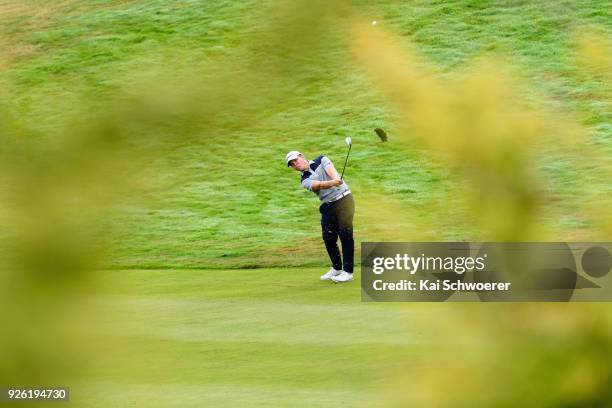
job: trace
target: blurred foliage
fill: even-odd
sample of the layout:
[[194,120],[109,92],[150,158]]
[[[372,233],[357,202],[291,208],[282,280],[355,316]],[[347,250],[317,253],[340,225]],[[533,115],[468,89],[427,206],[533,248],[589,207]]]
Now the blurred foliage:
[[[286,197],[298,202],[305,196],[276,190],[280,183],[265,170],[273,165],[253,166],[258,154],[279,158],[274,176],[283,171],[280,152],[299,142],[314,150],[303,134],[286,136],[272,128],[263,139],[236,136],[261,126],[299,120],[302,116],[282,117],[284,107],[306,111],[325,99],[308,88],[315,82],[323,89],[346,77],[342,70],[355,63],[358,76],[367,71],[379,88],[373,92],[372,105],[389,99],[393,115],[379,112],[371,122],[390,120],[396,131],[390,137],[391,148],[375,147],[356,152],[354,168],[368,174],[371,153],[381,154],[375,163],[428,157],[409,169],[424,178],[447,177],[434,192],[414,206],[407,200],[388,196],[375,178],[355,182],[362,239],[438,239],[439,231],[454,224],[463,226],[463,239],[521,241],[558,238],[547,211],[555,206],[555,191],[539,164],[543,156],[577,161],[576,173],[568,177],[578,185],[568,193],[581,198],[580,210],[588,214],[588,237],[610,237],[610,145],[601,146],[589,139],[582,120],[544,109],[535,98],[525,98],[521,76],[505,63],[503,53],[490,55],[464,68],[452,78],[445,78],[406,41],[371,25],[353,22],[359,14],[345,2],[281,2],[252,15],[264,22],[243,38],[237,54],[213,46],[199,63],[194,63],[191,49],[163,48],[150,66],[142,55],[129,61],[139,69],[114,83],[121,91],[101,86],[95,95],[72,93],[67,101],[59,98],[61,83],[45,82],[52,75],[65,75],[77,57],[63,48],[88,57],[85,72],[115,57],[95,50],[100,44],[81,45],[76,36],[60,29],[34,35],[35,49],[58,51],[53,60],[36,66],[36,74],[10,83],[3,92],[0,158],[3,247],[0,281],[0,319],[3,331],[0,341],[0,384],[56,384],[78,376],[111,352],[92,338],[91,326],[107,310],[91,305],[86,295],[98,286],[96,268],[108,266],[119,249],[142,230],[145,242],[167,239],[179,247],[175,256],[184,267],[203,266],[184,252],[199,239],[198,230],[207,230],[203,249],[210,249],[213,267],[225,256],[243,256],[230,251],[244,239],[249,241],[252,266],[277,262],[277,256],[293,266],[292,246],[282,255],[275,254],[283,242],[311,236],[311,231],[294,233],[296,217],[313,209],[283,215]],[[410,392],[397,395],[397,405],[515,405],[526,400],[538,406],[609,406],[610,314],[595,306],[576,308],[525,305],[467,306],[430,306],[441,313],[419,323],[434,345],[417,371],[407,366],[409,378],[401,383]],[[149,188],[163,189],[182,180],[171,175],[185,148],[195,149],[207,159],[202,168],[196,160],[186,173],[216,169],[214,176],[203,180],[204,198],[224,204],[211,210],[222,213],[211,228],[206,218],[178,239],[172,228],[146,232],[146,218],[129,225],[129,206],[146,208]],[[597,76],[605,85],[598,96],[609,107],[610,47],[604,33],[578,38],[576,71]],[[273,228],[277,217],[284,233],[268,251],[259,249],[258,229]],[[357,59],[347,61],[344,54],[332,57],[327,45],[350,44]],[[247,183],[253,196],[240,196],[241,214],[232,213],[230,191],[242,191]],[[28,102],[37,95],[22,91],[14,101],[12,92],[43,82],[44,97]],[[412,187],[390,183],[400,195],[417,193]],[[394,173],[407,168],[385,167],[387,180],[396,180]],[[244,235],[230,234],[248,224],[251,229]],[[224,31],[223,21],[216,21],[210,31]],[[150,248],[143,250],[144,258],[159,256]],[[172,21],[160,17],[165,29],[172,30]],[[6,68],[24,56],[12,54]],[[334,127],[322,119],[318,124],[326,130]],[[265,215],[248,207],[266,207]],[[283,180],[281,189],[297,185]],[[18,30],[14,19],[6,30]],[[129,20],[120,29],[130,33]],[[325,147],[336,146],[332,136]],[[350,90],[348,98],[362,98]]]
[[[540,170],[540,159],[553,153],[571,158],[575,149],[585,153],[576,159],[583,162],[587,156],[589,165],[599,163],[601,176],[610,172],[609,157],[606,151],[599,151],[587,143],[586,132],[577,122],[539,107],[521,98],[520,76],[502,65],[500,57],[491,56],[468,68],[454,79],[439,79],[428,65],[406,46],[406,42],[382,33],[379,27],[356,26],[354,49],[361,63],[369,70],[395,106],[402,128],[400,135],[408,150],[417,146],[424,149],[459,176],[460,180],[442,199],[449,205],[465,206],[467,211],[457,213],[466,218],[455,220],[462,224],[475,224],[479,233],[479,239],[502,241],[522,241],[554,239],[550,231],[543,230],[546,205],[550,200],[544,174]],[[605,176],[596,181],[599,185],[584,185],[604,201],[609,198],[610,186]],[[601,219],[609,213],[600,206],[600,212],[592,215],[592,223],[602,229]],[[383,200],[380,205],[374,204],[371,209],[375,213],[385,204]],[[604,54],[600,49],[595,60],[605,59]]]
[[99,263],[107,253],[108,235],[114,226],[118,199],[127,195],[138,200],[134,191],[147,185],[146,178],[151,176],[147,164],[177,144],[193,143],[205,149],[207,145],[227,139],[226,131],[235,131],[252,123],[262,109],[276,103],[293,88],[287,77],[298,79],[306,61],[316,50],[315,44],[325,38],[320,25],[314,22],[333,16],[335,9],[320,3],[289,3],[278,9],[278,19],[270,18],[270,28],[254,39],[253,44],[264,49],[251,55],[248,49],[240,60],[227,59],[185,68],[184,61],[177,61],[178,76],[172,67],[151,73],[155,85],[142,77],[130,87],[102,104],[85,97],[66,114],[60,127],[41,130],[25,123],[5,108],[0,132],[3,139],[0,162],[2,167],[2,218],[3,234],[0,320],[7,335],[2,336],[0,384],[29,385],[62,383],[96,359],[103,358],[104,353],[88,355],[87,333],[77,330],[104,311],[91,306],[82,296],[97,286],[91,272],[105,263]]
[[[607,151],[589,143],[585,131],[577,121],[555,114],[522,99],[519,79],[499,63],[501,58],[489,57],[452,80],[438,80],[426,64],[403,42],[368,25],[356,25],[354,51],[394,104],[402,124],[402,136],[406,147],[421,146],[459,174],[463,183],[448,192],[447,205],[463,202],[472,218],[458,221],[476,223],[485,240],[528,242],[556,238],[543,228],[544,203],[548,200],[545,177],[538,171],[538,158],[551,152],[569,157],[578,149],[577,169],[597,166],[600,178],[591,181],[584,196],[584,207],[591,208],[590,217],[602,240],[609,238],[610,194],[610,157]],[[554,407],[612,406],[612,370],[609,365],[612,336],[611,314],[597,305],[568,306],[531,304],[480,305],[444,305],[414,306],[415,310],[427,309],[411,323],[411,329],[431,334],[430,353],[404,363],[403,374],[389,387],[389,405],[398,407],[421,406],[516,406],[521,405]],[[609,76],[610,55],[601,36],[591,35],[580,38],[577,60],[595,75]],[[364,209],[374,214],[387,211],[402,215],[408,212],[383,199]],[[415,227],[427,232],[415,219]],[[605,86],[602,91],[609,102]]]
[[463,305],[442,304],[438,305],[419,305],[414,308],[427,313],[416,313],[417,319],[415,327],[419,330],[436,330],[429,345],[431,352],[403,364],[402,374],[389,388],[389,406],[398,407],[417,406],[467,407],[476,405],[510,407],[521,405],[544,407],[611,407],[612,371],[609,364],[612,337],[610,313],[599,305],[511,304]]

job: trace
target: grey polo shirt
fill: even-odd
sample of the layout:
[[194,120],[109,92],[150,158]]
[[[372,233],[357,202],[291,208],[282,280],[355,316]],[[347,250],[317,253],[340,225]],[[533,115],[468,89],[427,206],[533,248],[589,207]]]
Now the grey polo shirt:
[[339,197],[342,194],[350,190],[346,182],[338,186],[327,189],[320,189],[317,191],[313,191],[311,186],[313,181],[327,181],[332,179],[330,178],[325,171],[326,167],[333,163],[326,156],[322,155],[309,162],[310,164],[310,170],[308,171],[301,172],[301,183],[302,187],[311,191],[318,195],[319,199],[324,203],[333,201]]

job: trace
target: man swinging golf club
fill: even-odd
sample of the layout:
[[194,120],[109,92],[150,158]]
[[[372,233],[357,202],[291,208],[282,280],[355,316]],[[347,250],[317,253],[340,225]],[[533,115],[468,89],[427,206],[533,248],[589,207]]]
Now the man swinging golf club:
[[[348,186],[338,174],[331,160],[322,154],[310,162],[299,151],[290,151],[285,158],[287,166],[301,172],[301,183],[302,187],[314,192],[322,202],[320,207],[322,235],[332,266],[330,270],[321,276],[321,280],[331,280],[336,283],[343,282],[349,282],[353,280],[354,249],[353,230],[354,200]],[[341,257],[337,242],[339,236],[342,246],[342,255]],[[352,143],[350,137],[345,140],[349,146],[349,152]]]

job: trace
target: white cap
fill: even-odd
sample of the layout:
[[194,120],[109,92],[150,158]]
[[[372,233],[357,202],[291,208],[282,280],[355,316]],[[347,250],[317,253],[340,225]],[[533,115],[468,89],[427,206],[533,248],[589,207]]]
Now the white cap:
[[288,167],[290,166],[290,162],[298,157],[298,156],[302,154],[298,151],[289,151],[291,152],[287,153],[285,160]]

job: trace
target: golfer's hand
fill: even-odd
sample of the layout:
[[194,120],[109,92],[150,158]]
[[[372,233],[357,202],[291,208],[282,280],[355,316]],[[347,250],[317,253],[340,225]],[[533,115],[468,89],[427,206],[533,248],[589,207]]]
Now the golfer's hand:
[[332,181],[332,186],[335,187],[339,186],[343,184],[343,180],[341,179],[335,179],[330,181]]

